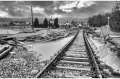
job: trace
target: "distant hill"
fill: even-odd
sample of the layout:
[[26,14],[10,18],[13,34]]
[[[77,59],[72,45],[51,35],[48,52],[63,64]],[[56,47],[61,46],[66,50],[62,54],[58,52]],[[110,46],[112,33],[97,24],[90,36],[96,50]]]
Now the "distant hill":
[[9,18],[0,18],[0,22],[5,22],[3,21],[7,22],[5,21],[11,21],[13,19]]
[[[73,20],[77,21],[75,20],[79,21],[83,21],[87,19],[88,18],[57,18],[59,19],[59,23],[64,23],[68,21],[69,22],[71,22]],[[7,21],[11,21],[12,20],[17,21],[15,20],[20,21],[26,21],[31,22],[31,18],[0,18],[0,22]],[[39,22],[39,23],[43,23],[44,19],[45,18],[38,18]],[[51,18],[46,18],[49,20]],[[34,17],[34,19],[35,19],[35,18]]]

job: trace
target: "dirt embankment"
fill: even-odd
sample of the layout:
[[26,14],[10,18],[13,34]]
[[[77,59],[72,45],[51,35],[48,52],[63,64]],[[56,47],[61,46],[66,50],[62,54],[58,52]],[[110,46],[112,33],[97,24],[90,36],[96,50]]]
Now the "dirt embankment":
[[59,30],[49,30],[51,31],[46,31],[46,33],[43,32],[43,33],[38,34],[24,37],[18,38],[16,38],[20,41],[25,42],[46,42],[58,40],[62,38],[68,37],[69,36],[75,34],[75,31]]

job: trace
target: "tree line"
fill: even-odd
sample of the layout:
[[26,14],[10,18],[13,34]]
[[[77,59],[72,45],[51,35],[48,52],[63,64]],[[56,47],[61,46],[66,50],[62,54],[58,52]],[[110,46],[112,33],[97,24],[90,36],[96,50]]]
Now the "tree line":
[[[51,22],[50,24],[46,17],[43,22],[44,23],[39,24],[39,22],[38,18],[35,18],[34,23],[33,21],[33,26],[36,28],[48,28],[50,25],[52,28],[51,24],[52,26]],[[59,28],[58,19],[59,18],[55,18],[54,21],[53,27],[54,26],[53,28]]]
[[116,4],[114,8],[112,10],[110,18],[110,26],[111,30],[120,32],[120,11],[119,2],[116,2]]
[[119,2],[116,2],[115,6],[113,8],[111,13],[101,14],[95,15],[93,16],[88,18],[88,24],[93,27],[99,27],[104,26],[108,24],[108,17],[110,17],[109,20],[110,29],[114,31],[119,31],[120,33],[120,11]]
[[97,14],[99,15],[95,15],[93,16],[88,18],[88,22],[90,26],[96,27],[100,27],[106,25],[107,25],[108,21],[107,17],[109,16],[107,16],[108,14],[103,15],[101,14]]

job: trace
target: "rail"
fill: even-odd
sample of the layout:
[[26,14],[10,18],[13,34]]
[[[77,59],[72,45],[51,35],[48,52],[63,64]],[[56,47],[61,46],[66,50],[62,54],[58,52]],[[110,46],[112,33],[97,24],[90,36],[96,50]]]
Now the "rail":
[[94,52],[90,44],[89,43],[87,38],[86,35],[85,31],[83,31],[83,35],[85,43],[86,49],[88,53],[90,56],[90,57],[92,64],[92,69],[95,70],[96,75],[94,76],[98,78],[103,78],[101,72],[99,68],[99,66],[95,57]]
[[60,52],[59,50],[56,56],[53,57],[55,58],[52,58],[48,64],[40,71],[33,77],[37,78],[41,78],[41,76],[44,72],[48,71],[51,67],[52,66],[54,65],[59,58],[63,55],[66,50],[67,52],[67,50],[71,45],[76,38],[79,32],[79,29],[78,31],[74,37],[61,49],[60,48]]

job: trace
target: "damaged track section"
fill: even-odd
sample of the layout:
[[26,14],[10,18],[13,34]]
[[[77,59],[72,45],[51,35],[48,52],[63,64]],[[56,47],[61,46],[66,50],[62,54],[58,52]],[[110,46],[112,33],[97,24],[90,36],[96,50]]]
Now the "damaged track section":
[[[93,77],[102,78],[102,76],[99,70],[99,68],[94,57],[92,53],[94,51],[90,51],[90,49],[92,50],[89,46],[86,37],[85,39],[85,35],[82,30],[80,32],[78,31],[72,40],[64,46],[52,60],[43,68],[43,70],[38,73],[35,77],[36,78],[71,78],[75,77],[80,78],[84,78]],[[87,44],[88,46],[86,46]]]
[[13,46],[6,45],[0,48],[0,59],[1,59],[8,55],[10,51],[11,52],[14,48]]

